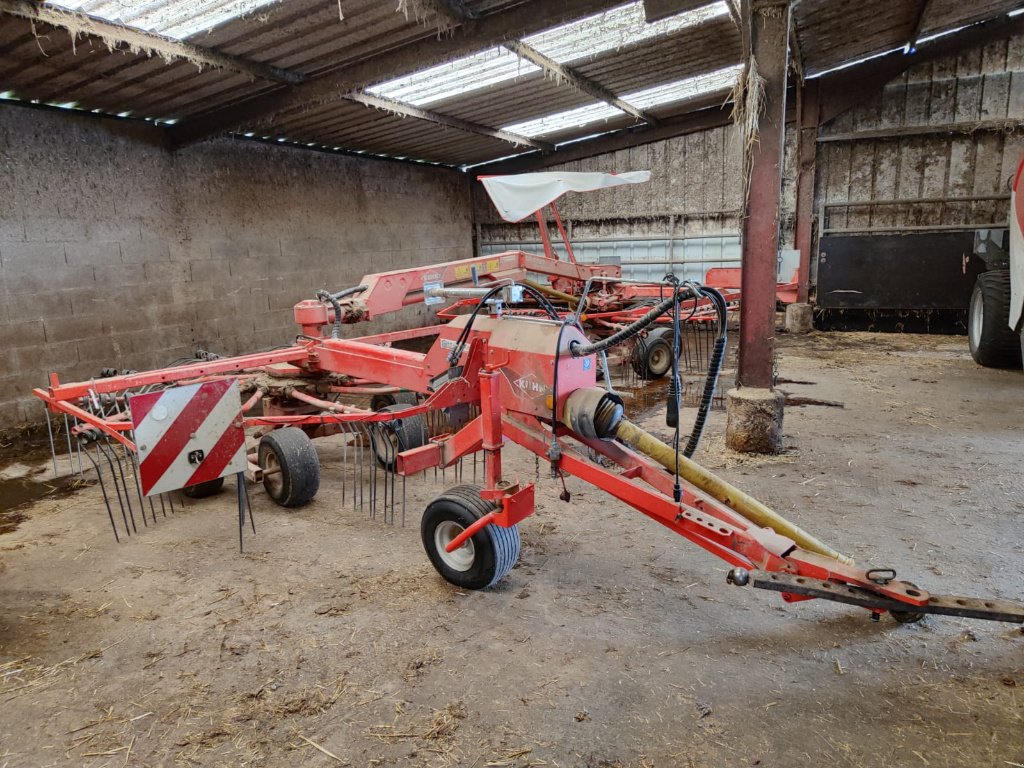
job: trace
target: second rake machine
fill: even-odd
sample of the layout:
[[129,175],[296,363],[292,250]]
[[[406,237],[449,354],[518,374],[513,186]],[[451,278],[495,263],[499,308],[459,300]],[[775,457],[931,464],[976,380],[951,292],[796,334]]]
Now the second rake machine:
[[[891,567],[862,567],[692,461],[716,384],[717,368],[710,366],[694,429],[682,446],[678,387],[671,389],[669,422],[676,432],[671,447],[629,421],[607,375],[604,387],[598,386],[598,370],[607,365],[606,353],[632,341],[659,322],[671,330],[672,371],[678,371],[681,321],[697,306],[711,306],[717,327],[716,350],[724,350],[727,302],[718,291],[695,283],[665,280],[656,303],[612,333],[594,341],[581,329],[580,313],[559,313],[545,294],[525,280],[540,273],[581,282],[606,276],[605,267],[580,265],[519,252],[366,275],[356,287],[298,303],[293,312],[302,331],[293,345],[257,354],[197,361],[175,367],[68,384],[53,376],[48,388],[34,390],[51,411],[71,421],[89,459],[115,483],[107,506],[116,533],[115,501],[129,533],[145,495],[155,522],[154,499],[187,487],[195,497],[219,487],[225,475],[247,470],[279,505],[297,507],[311,500],[320,486],[320,469],[313,439],[339,434],[343,452],[374,452],[372,494],[382,477],[385,511],[396,506],[396,480],[459,465],[464,458],[483,454],[482,484],[451,487],[426,506],[420,525],[423,547],[440,576],[459,587],[478,590],[494,584],[511,571],[521,552],[518,523],[534,512],[535,485],[510,474],[503,463],[503,446],[515,442],[549,464],[553,477],[576,476],[730,564],[729,583],[777,591],[789,602],[818,598],[862,606],[875,618],[888,611],[899,622],[915,621],[930,613],[1024,623],[1024,605],[1006,600],[937,595],[899,577]],[[416,303],[473,299],[472,312],[451,317],[445,324],[408,332],[341,339],[340,326],[366,321]],[[339,391],[375,392],[369,381],[420,395],[377,412],[331,399]],[[434,339],[426,353],[400,349],[392,343],[412,337]],[[509,313],[509,305],[521,305],[528,294],[544,315]],[[239,473],[239,506],[242,511],[245,485]]]

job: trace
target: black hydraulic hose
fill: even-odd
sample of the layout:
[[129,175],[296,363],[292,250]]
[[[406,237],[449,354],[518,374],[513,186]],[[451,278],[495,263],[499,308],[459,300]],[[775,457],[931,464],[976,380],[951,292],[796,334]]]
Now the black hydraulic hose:
[[335,293],[331,293],[325,290],[320,290],[316,292],[316,298],[323,302],[331,304],[334,310],[335,316],[331,337],[335,339],[340,338],[342,312],[339,300],[363,291],[367,289],[367,285],[361,285],[342,290]]
[[702,286],[699,291],[716,305],[718,319],[718,334],[709,363],[708,371],[693,428],[682,454],[687,458],[692,457],[700,442],[711,407],[721,368],[724,360],[727,343],[727,333],[728,309],[724,297],[716,289]]
[[[571,355],[576,358],[602,352],[622,343],[635,336],[650,325],[659,317],[665,314],[672,309],[676,301],[676,291],[673,291],[672,295],[655,305],[648,313],[616,333],[604,339],[586,345],[575,343],[570,346]],[[687,289],[687,293],[693,294],[691,290]]]

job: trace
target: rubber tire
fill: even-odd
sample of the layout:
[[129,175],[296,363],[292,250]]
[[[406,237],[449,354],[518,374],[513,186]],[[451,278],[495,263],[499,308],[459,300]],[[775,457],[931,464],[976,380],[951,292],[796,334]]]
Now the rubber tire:
[[418,405],[418,398],[415,392],[402,391],[394,394],[376,394],[372,396],[370,406],[374,412],[379,412],[390,406],[397,404],[403,404],[413,406]]
[[197,499],[202,499],[220,493],[223,488],[225,477],[218,478],[181,489],[182,494],[188,498]]
[[433,566],[444,579],[459,588],[477,590],[491,587],[509,573],[518,561],[522,549],[518,525],[506,528],[491,524],[476,533],[471,539],[475,552],[474,564],[467,571],[458,571],[445,564],[436,548],[435,531],[438,525],[445,521],[452,521],[465,528],[498,507],[494,504],[479,497],[480,488],[473,485],[461,485],[447,490],[428,505],[421,519],[421,538],[426,552]]
[[[313,499],[320,487],[320,462],[313,442],[303,430],[295,427],[286,427],[267,433],[260,441],[258,452],[259,467],[265,467],[268,455],[272,453],[281,470],[279,475],[264,478],[264,488],[272,500],[280,506],[290,508],[303,506]],[[278,486],[273,477],[278,477],[282,480]]]
[[[634,350],[632,363],[635,372],[641,379],[650,380],[662,378],[671,370],[672,340],[672,332],[670,328],[659,327],[649,332],[646,337],[638,340]],[[652,367],[651,358],[659,350],[667,355],[667,363],[663,366]]]
[[1002,368],[1020,368],[1022,364],[1021,338],[1008,327],[1010,295],[1010,270],[990,270],[979,275],[972,293],[968,317],[968,336],[970,352],[974,361],[985,367]]
[[[398,441],[397,450],[393,453],[384,454],[379,448],[379,440],[385,439],[382,435],[387,432],[385,426],[382,430],[383,425],[377,425],[376,433],[371,436],[371,447],[379,466],[388,471],[394,471],[397,463],[397,453],[426,445],[427,439],[427,428],[425,420],[420,413],[403,419],[396,419],[390,422],[385,422],[393,429]],[[380,412],[398,413],[411,407],[407,404],[397,403],[382,408]]]

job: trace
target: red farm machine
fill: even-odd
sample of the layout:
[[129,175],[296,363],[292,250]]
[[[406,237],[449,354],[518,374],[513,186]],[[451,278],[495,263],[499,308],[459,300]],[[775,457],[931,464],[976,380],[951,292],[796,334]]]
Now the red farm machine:
[[[875,618],[888,611],[899,622],[915,621],[929,613],[1024,623],[1024,605],[1005,600],[934,595],[898,576],[891,567],[861,567],[693,461],[725,348],[729,298],[713,287],[673,279],[637,285],[622,281],[618,267],[555,259],[550,250],[544,255],[517,251],[367,275],[354,287],[297,303],[293,312],[300,331],[294,344],[250,355],[192,360],[172,367],[65,384],[53,375],[48,387],[34,391],[69,427],[68,434],[99,478],[114,533],[153,523],[181,488],[193,498],[219,489],[226,475],[237,474],[240,533],[249,499],[244,478],[261,483],[272,500],[285,507],[302,506],[314,497],[322,480],[314,440],[334,435],[346,457],[374,457],[345,476],[349,494],[394,517],[406,478],[455,466],[482,453],[481,484],[450,487],[427,506],[419,524],[425,552],[442,577],[461,588],[486,589],[514,567],[520,551],[518,523],[533,512],[536,488],[503,470],[503,447],[514,442],[548,464],[553,477],[577,476],[730,564],[728,582],[777,591],[789,602],[818,598],[862,606]],[[612,389],[607,356],[664,327],[671,375],[669,424],[676,430],[672,447],[627,420],[623,400]],[[716,332],[695,426],[687,437],[680,429],[678,375],[683,324],[704,313]],[[444,323],[408,331],[343,338],[342,328],[422,303],[463,303],[464,313],[443,312]],[[377,410],[339,401],[344,393],[390,395],[396,400]],[[569,188],[596,188],[591,174],[542,174]],[[396,343],[415,339],[430,346],[423,352],[400,348]]]

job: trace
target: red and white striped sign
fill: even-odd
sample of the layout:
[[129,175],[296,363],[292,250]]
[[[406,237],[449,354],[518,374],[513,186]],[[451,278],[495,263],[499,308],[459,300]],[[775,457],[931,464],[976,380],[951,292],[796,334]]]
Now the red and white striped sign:
[[237,379],[224,379],[130,396],[129,400],[143,493],[147,496],[198,484],[245,470],[247,465],[239,391]]

